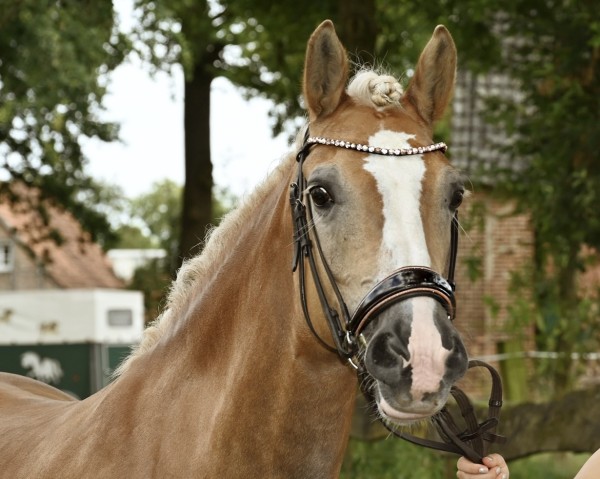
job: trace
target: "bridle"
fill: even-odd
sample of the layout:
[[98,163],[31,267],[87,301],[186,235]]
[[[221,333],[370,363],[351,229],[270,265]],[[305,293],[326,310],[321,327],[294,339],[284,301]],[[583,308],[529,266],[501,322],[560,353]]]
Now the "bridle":
[[[313,146],[322,145],[387,156],[406,156],[447,150],[446,143],[437,143],[423,147],[399,149],[375,147],[347,141],[320,137],[311,137],[307,127],[302,147],[296,157],[298,166],[296,181],[290,185],[290,202],[293,222],[294,254],[292,266],[293,273],[298,271],[300,298],[305,320],[313,335],[326,349],[335,352],[357,370],[364,395],[375,408],[372,392],[363,386],[370,382],[363,380],[367,373],[359,356],[359,340],[366,326],[380,313],[393,304],[415,296],[428,296],[439,302],[445,309],[450,321],[454,320],[456,311],[454,276],[458,246],[458,220],[456,212],[451,223],[451,239],[447,278],[425,266],[408,266],[396,270],[375,285],[360,302],[353,315],[350,314],[322,250],[319,238],[313,223],[311,201],[303,202],[306,186],[306,179],[303,173],[303,165]],[[390,429],[393,434],[417,444],[460,454],[480,463],[485,451],[483,441],[489,442],[500,441],[502,437],[495,434],[501,405],[502,391],[500,377],[492,367],[480,361],[469,361],[469,368],[476,366],[486,367],[491,372],[493,383],[488,419],[479,424],[474,414],[472,405],[465,394],[454,385],[451,390],[467,425],[466,431],[461,432],[446,407],[431,417],[443,442],[429,440]],[[308,308],[306,290],[306,261],[308,263],[318,297],[334,343],[333,347],[319,336],[313,325]],[[314,250],[316,250],[320,264],[325,273],[325,279],[335,296],[338,309],[332,306],[327,296],[324,281],[319,272]]]
[[[299,270],[299,286],[304,315],[311,331],[326,348],[339,354],[342,358],[351,360],[351,364],[356,367],[353,359],[359,348],[357,340],[367,324],[383,310],[395,303],[416,296],[429,296],[441,303],[448,315],[449,320],[454,320],[456,305],[454,294],[454,274],[458,245],[458,221],[456,213],[451,223],[451,244],[447,279],[426,266],[411,266],[399,268],[375,285],[365,296],[351,317],[323,253],[317,232],[313,227],[311,202],[303,203],[303,195],[307,185],[303,172],[303,165],[313,145],[325,145],[388,156],[406,156],[436,151],[446,152],[447,148],[446,143],[437,143],[425,147],[401,149],[389,149],[318,137],[310,137],[307,130],[303,146],[297,154],[298,168],[296,182],[291,184],[290,198],[294,227],[294,237],[295,251],[293,262],[293,271]],[[308,262],[319,299],[335,344],[332,348],[316,333],[307,307],[305,281],[305,265],[301,258],[305,258]],[[311,236],[314,237],[314,245],[330,286],[334,292],[339,308],[339,312],[330,305],[314,254]]]

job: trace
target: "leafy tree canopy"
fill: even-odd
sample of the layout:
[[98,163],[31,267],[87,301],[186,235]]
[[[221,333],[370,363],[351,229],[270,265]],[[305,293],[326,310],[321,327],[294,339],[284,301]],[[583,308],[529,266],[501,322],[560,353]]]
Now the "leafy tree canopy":
[[171,180],[165,180],[154,183],[148,192],[140,195],[131,201],[131,216],[142,220],[157,247],[164,249],[169,259],[169,270],[173,272],[177,264],[176,257],[179,251],[181,205],[182,187]]
[[579,274],[591,264],[597,266],[600,243],[600,218],[597,213],[600,196],[600,28],[596,5],[591,2],[540,0],[509,0],[500,4],[486,0],[449,0],[445,6],[449,15],[441,17],[430,4],[418,5],[440,20],[446,20],[454,35],[462,58],[467,57],[468,61],[462,63],[477,72],[492,71],[510,75],[518,89],[518,95],[499,94],[489,102],[485,117],[504,131],[509,141],[496,146],[518,162],[519,167],[494,171],[496,192],[516,201],[518,211],[529,213],[535,236],[535,257],[528,269],[515,278],[515,301],[524,295],[534,300],[528,313],[521,309],[515,323],[522,327],[525,319],[536,326],[538,349],[562,352],[558,360],[553,362],[550,368],[558,394],[570,388],[575,376],[570,353],[597,350],[598,303],[596,294],[583,298]]
[[[131,199],[127,199],[117,192],[113,191],[113,195],[105,201],[112,206],[110,216],[118,219],[113,226],[119,239],[115,246],[119,248],[160,248],[165,250],[167,254],[165,269],[166,273],[173,274],[178,266],[179,243],[180,233],[180,219],[182,204],[182,186],[171,180],[167,179],[154,183],[147,191]],[[214,206],[214,214],[212,222],[217,225],[221,218],[237,204],[237,198],[226,189],[216,189],[213,200]],[[103,191],[112,191],[107,186]],[[199,238],[197,242],[201,242],[203,238]]]
[[113,238],[104,215],[93,207],[99,198],[98,187],[85,171],[86,160],[81,147],[84,138],[95,137],[105,141],[113,141],[117,136],[118,130],[115,124],[103,122],[99,118],[106,87],[106,74],[121,62],[128,47],[126,39],[115,30],[112,3],[90,1],[68,2],[57,0],[4,0],[0,9],[0,150],[3,190],[9,189],[11,179],[39,189],[45,197],[52,198],[70,210],[97,239],[109,243]]

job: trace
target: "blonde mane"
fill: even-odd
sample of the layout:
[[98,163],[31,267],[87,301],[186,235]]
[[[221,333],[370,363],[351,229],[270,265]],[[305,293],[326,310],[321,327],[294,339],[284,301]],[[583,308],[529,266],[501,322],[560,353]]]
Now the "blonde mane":
[[[255,205],[260,203],[273,188],[273,184],[279,184],[290,171],[289,163],[293,161],[294,155],[290,153],[250,196],[246,197],[242,204],[224,217],[218,227],[213,227],[207,234],[202,253],[185,261],[178,272],[176,280],[172,283],[164,311],[145,330],[140,344],[134,347],[131,353],[114,372],[115,377],[121,375],[135,359],[152,349],[172,323],[180,316],[181,310],[192,292],[202,289],[213,268],[218,267],[225,251],[230,250],[230,245],[237,237],[236,232],[246,224]],[[357,101],[371,106],[380,107],[399,105],[403,91],[398,81],[392,76],[378,74],[371,70],[361,70],[353,77],[348,86],[347,93]],[[296,139],[293,151],[298,151],[302,145],[305,129],[304,127]]]
[[133,348],[131,353],[119,366],[114,373],[115,377],[121,375],[135,359],[152,349],[172,323],[180,317],[181,310],[190,294],[197,290],[202,289],[210,276],[211,270],[218,267],[221,262],[225,252],[231,249],[231,242],[235,240],[237,236],[236,232],[246,224],[256,204],[261,204],[263,200],[272,189],[274,184],[280,184],[284,176],[289,173],[290,169],[288,165],[293,158],[293,154],[289,154],[252,194],[245,198],[241,204],[225,216],[218,227],[211,228],[207,233],[203,250],[200,254],[184,261],[178,272],[175,280],[171,285],[164,310],[144,331],[141,342]]

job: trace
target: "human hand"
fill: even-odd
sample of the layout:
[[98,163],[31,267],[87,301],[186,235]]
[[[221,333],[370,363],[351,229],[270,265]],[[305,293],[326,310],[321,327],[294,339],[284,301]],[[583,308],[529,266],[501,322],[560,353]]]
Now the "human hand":
[[457,463],[457,479],[509,479],[509,472],[508,467],[503,457],[498,454],[492,454],[483,458],[483,464],[476,464],[463,457],[460,458]]

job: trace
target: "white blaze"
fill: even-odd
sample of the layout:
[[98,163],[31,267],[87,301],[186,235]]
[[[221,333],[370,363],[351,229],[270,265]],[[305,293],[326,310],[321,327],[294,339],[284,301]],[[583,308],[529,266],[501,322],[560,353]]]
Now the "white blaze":
[[[384,218],[383,239],[379,266],[382,277],[400,267],[409,265],[430,266],[430,257],[427,248],[420,210],[422,183],[426,168],[422,155],[413,155],[402,157],[368,155],[364,168],[374,176],[383,201],[383,214]],[[370,146],[389,148],[408,148],[412,147],[408,142],[414,135],[383,130],[368,138]]]
[[[379,259],[379,280],[398,268],[405,266],[430,266],[431,262],[426,242],[420,207],[422,184],[426,169],[422,155],[412,155],[403,157],[368,155],[364,168],[374,176],[383,201],[383,215],[384,219],[382,244]],[[426,297],[416,297],[408,300],[412,308],[411,336],[408,342],[410,361],[413,370],[411,394],[415,400],[420,400],[424,393],[437,391],[445,370],[445,362],[449,352],[442,345],[440,332],[435,326],[433,312],[436,300]],[[413,147],[408,142],[414,135],[383,130],[368,138],[370,146],[389,148],[406,148]]]
[[446,359],[451,352],[443,347],[441,335],[434,322],[433,311],[435,299],[427,297],[419,297],[411,299],[413,318],[411,328],[411,335],[408,342],[408,349],[410,356],[410,364],[412,368],[412,379],[411,392],[413,399],[420,400],[425,393],[438,391],[445,371]]

